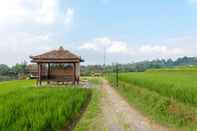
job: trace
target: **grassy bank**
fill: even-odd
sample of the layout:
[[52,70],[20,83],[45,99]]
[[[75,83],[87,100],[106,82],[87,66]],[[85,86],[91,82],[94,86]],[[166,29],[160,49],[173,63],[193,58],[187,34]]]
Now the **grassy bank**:
[[[176,130],[197,130],[197,111],[196,107],[197,101],[197,92],[196,88],[197,84],[197,73],[188,73],[188,71],[182,72],[169,72],[161,71],[163,72],[157,71],[158,72],[154,72],[134,73],[126,73],[120,74],[119,79],[119,87],[116,88],[120,93],[123,96],[127,99],[130,104],[134,105],[134,106],[152,119],[170,127],[174,128]],[[109,80],[112,84],[114,77],[108,77]]]
[[89,79],[88,79],[91,84],[94,88],[93,87],[92,91],[93,89],[92,98],[84,114],[83,114],[82,118],[74,129],[74,131],[100,131],[100,130],[102,126],[102,122],[100,118],[101,112],[100,103],[101,93],[99,88],[101,83],[101,80],[96,78],[91,78]]
[[91,95],[91,90],[87,89],[74,88],[70,86],[63,87],[57,88],[54,87],[36,88],[33,87],[34,83],[33,81],[13,81],[7,82],[0,83],[0,130],[5,130],[3,131],[10,130],[29,130],[27,131],[34,130],[38,131],[49,130],[59,130],[63,128],[69,124],[73,118],[79,114],[82,108]]

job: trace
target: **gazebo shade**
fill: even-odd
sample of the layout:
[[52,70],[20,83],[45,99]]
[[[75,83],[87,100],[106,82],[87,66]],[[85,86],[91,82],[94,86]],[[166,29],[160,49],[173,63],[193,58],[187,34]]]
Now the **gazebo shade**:
[[35,56],[30,56],[31,60],[32,58],[31,62],[40,63],[76,63],[85,61],[81,59],[81,57],[67,50],[66,50],[62,47],[61,46],[58,50],[54,50],[47,52],[46,53]]
[[[34,56],[30,56],[31,60],[32,58],[31,62],[37,63],[37,84],[41,85],[42,81],[43,80],[47,80],[48,83],[50,83],[50,81],[61,82],[65,83],[66,82],[72,82],[74,85],[76,82],[79,83],[80,73],[80,62],[82,62],[85,60],[82,60],[80,56],[74,54],[67,50],[66,50],[62,47],[61,46],[58,50],[54,50],[38,55]],[[68,67],[69,64],[69,69]]]

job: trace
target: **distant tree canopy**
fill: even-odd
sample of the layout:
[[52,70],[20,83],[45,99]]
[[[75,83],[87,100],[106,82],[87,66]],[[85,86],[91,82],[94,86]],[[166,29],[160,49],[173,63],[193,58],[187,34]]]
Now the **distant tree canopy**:
[[[197,65],[197,57],[183,57],[175,60],[170,59],[164,60],[166,59],[160,59],[149,61],[145,61],[133,63],[125,64],[119,64],[119,66],[118,67],[120,72],[142,72],[148,69],[166,68],[168,68],[178,66],[184,66]],[[95,72],[100,73],[104,72],[104,68],[106,72],[113,71],[115,67],[116,66],[110,65],[108,65],[104,67],[103,65],[87,65],[89,66],[84,66],[81,68],[83,76],[84,75],[90,75],[90,74]]]
[[1,64],[0,67],[0,75],[8,75],[10,73],[11,69],[6,65],[5,64]]
[[11,67],[8,66],[4,64],[0,64],[0,81],[2,80],[17,79],[17,78],[20,73],[24,74],[27,73],[27,62],[25,61],[20,64],[17,64]]
[[[119,66],[118,67],[120,72],[142,72],[148,69],[163,68],[168,68],[178,66],[185,66],[196,65],[197,67],[197,57],[182,57],[175,60],[170,59],[164,60],[166,59],[160,59],[149,61],[143,61],[134,63],[124,64],[119,64]],[[24,61],[24,62],[15,65],[11,67],[8,66],[4,64],[0,64],[0,80],[3,78],[7,79],[10,78],[14,79],[18,78],[19,74],[27,74],[28,70],[27,69],[27,62]],[[116,69],[114,65],[105,65],[107,66],[99,65],[88,65],[86,66],[81,66],[81,74],[84,75],[90,75],[93,73],[97,73],[110,72]]]
[[27,62],[24,62],[20,64],[16,64],[15,66],[11,67],[12,73],[16,75],[20,73],[24,73],[23,74],[27,73]]

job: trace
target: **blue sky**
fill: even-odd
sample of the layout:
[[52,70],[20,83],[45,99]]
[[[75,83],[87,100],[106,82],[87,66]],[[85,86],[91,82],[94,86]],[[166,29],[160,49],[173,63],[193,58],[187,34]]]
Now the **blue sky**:
[[197,28],[197,0],[162,0],[164,1],[152,0],[69,0],[0,0],[0,42],[0,63],[11,64],[25,60],[29,61],[29,55],[40,53],[63,46],[82,56],[87,61],[83,64],[103,64],[103,49],[106,48],[107,58],[107,63],[117,62],[126,63],[143,60],[148,60],[160,58],[172,58],[174,59],[181,56],[197,56],[197,42],[196,38]]

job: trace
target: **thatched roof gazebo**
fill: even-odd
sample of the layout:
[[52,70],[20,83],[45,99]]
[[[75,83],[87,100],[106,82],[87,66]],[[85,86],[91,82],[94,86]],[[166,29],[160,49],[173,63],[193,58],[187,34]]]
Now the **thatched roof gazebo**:
[[71,84],[79,83],[80,71],[80,62],[82,62],[85,60],[82,60],[80,56],[76,55],[69,51],[64,49],[65,48],[61,47],[57,50],[53,50],[39,55],[34,56],[30,56],[31,60],[32,58],[31,62],[36,63],[37,63],[38,67],[37,69],[38,74],[37,75],[37,84],[40,85],[41,85],[43,80],[45,80],[49,83],[52,82],[73,83]]

